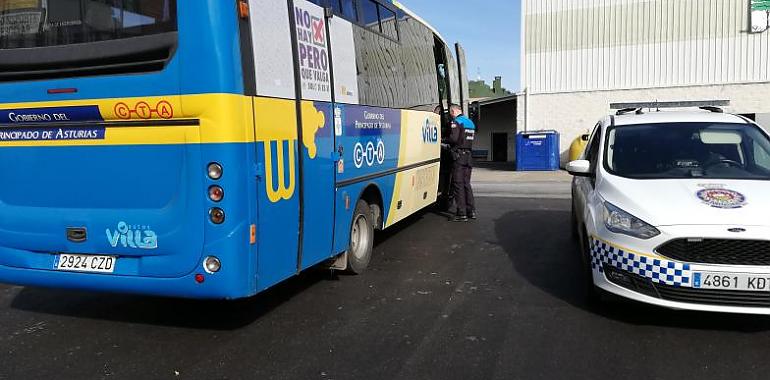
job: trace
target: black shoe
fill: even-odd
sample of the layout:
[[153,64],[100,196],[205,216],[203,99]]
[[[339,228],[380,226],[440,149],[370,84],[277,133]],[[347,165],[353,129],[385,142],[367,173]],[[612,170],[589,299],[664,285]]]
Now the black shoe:
[[475,220],[477,219],[477,215],[475,211],[471,211],[468,213],[468,217],[471,219]]
[[463,215],[458,215],[451,219],[450,220],[454,222],[468,222],[468,217]]

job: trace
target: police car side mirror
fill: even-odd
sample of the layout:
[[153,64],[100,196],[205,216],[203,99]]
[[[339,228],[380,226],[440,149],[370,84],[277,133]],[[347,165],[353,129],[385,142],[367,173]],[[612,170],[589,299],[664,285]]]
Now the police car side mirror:
[[591,170],[591,163],[587,160],[577,160],[568,163],[566,168],[569,173],[574,176],[581,177],[593,177],[593,174]]

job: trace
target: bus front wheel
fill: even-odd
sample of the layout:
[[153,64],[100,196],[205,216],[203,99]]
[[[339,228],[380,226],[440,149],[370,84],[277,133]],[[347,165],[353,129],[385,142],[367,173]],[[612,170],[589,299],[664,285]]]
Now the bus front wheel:
[[371,209],[369,205],[363,200],[359,200],[356,206],[351,227],[349,248],[347,256],[348,260],[348,272],[355,274],[360,274],[366,270],[371,260],[373,248],[374,232]]

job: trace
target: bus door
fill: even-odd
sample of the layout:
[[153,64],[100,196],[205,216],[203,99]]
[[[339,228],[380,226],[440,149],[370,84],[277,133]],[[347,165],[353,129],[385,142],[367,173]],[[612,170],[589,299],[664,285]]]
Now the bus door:
[[332,256],[332,247],[334,232],[335,188],[338,154],[335,147],[334,119],[335,121],[332,93],[332,70],[329,45],[329,32],[325,9],[306,0],[294,0],[292,13],[294,26],[292,36],[295,44],[296,58],[295,68],[297,72],[301,121],[298,133],[300,144],[299,165],[301,184],[301,200],[300,229],[301,243],[298,259],[298,270],[303,270]]
[[334,221],[335,181],[334,142],[327,32],[323,9],[305,0],[249,0],[256,96],[254,101],[258,206],[257,210],[258,290],[267,288],[332,255],[332,242]]
[[[450,124],[449,107],[451,103],[451,88],[449,76],[449,66],[447,56],[446,45],[439,37],[435,37],[434,51],[440,102],[442,121],[441,125],[442,129],[442,136],[448,136],[450,132]],[[442,149],[441,154],[441,158],[439,180],[439,197],[438,201],[440,209],[444,210],[448,210],[452,202],[451,178],[452,174],[452,159],[451,154],[447,149]]]
[[459,87],[460,91],[459,95],[460,103],[463,107],[463,111],[466,115],[470,115],[469,104],[469,85],[468,78],[466,57],[464,48],[459,43],[455,43],[455,49],[458,62],[457,64],[458,68]]

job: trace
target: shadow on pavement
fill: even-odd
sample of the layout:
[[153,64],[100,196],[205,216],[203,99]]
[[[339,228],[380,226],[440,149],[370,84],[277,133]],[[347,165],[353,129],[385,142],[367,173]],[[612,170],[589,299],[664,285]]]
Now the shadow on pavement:
[[409,216],[383,231],[377,231],[375,235],[375,248],[378,245],[383,243],[396,236],[403,231],[423,219],[425,214],[432,211],[437,206],[433,205],[423,210]]
[[27,287],[21,290],[11,303],[11,308],[31,312],[107,321],[116,321],[142,324],[213,330],[232,330],[247,326],[291,299],[296,295],[322,281],[338,279],[336,275],[327,270],[310,270],[253,297],[239,300],[193,300],[107,293],[100,293]]
[[[193,300],[107,293],[101,293],[28,287],[21,290],[11,303],[11,307],[22,311],[108,321],[117,321],[153,325],[216,330],[232,330],[244,327],[258,320],[283,304],[290,301],[296,296],[323,281],[337,281],[341,272],[334,272],[320,266],[307,270],[301,274],[250,298],[238,300]],[[407,228],[423,218],[424,213],[419,213],[406,219],[389,229],[376,234],[375,247],[398,235],[403,229]]]
[[770,330],[770,319],[764,316],[740,315],[677,311],[625,300],[615,299],[597,306],[588,305],[578,249],[570,235],[570,220],[569,209],[563,210],[544,209],[510,212],[495,221],[495,233],[499,243],[511,259],[515,271],[521,275],[531,284],[553,296],[583,310],[618,321],[633,324],[707,330],[728,330],[750,332]]

